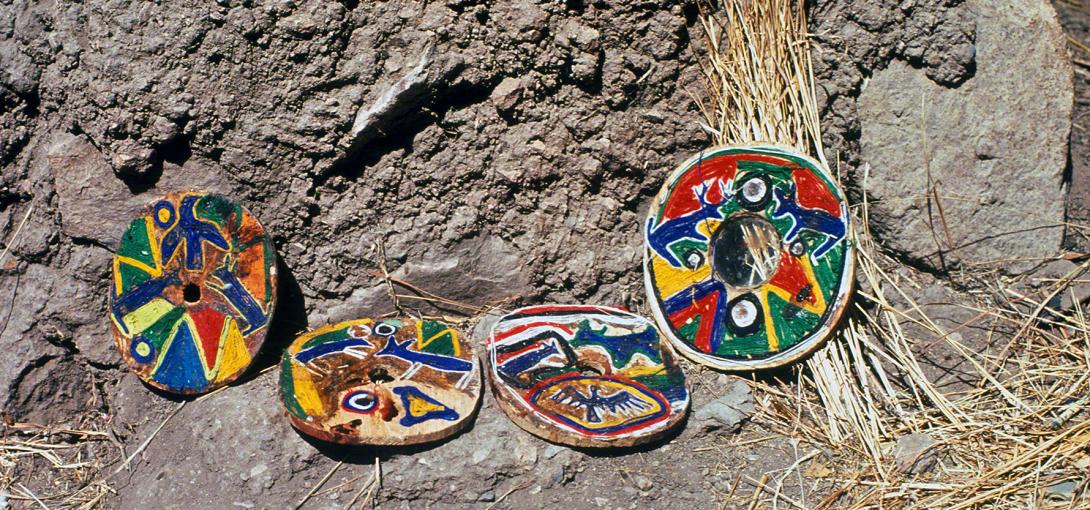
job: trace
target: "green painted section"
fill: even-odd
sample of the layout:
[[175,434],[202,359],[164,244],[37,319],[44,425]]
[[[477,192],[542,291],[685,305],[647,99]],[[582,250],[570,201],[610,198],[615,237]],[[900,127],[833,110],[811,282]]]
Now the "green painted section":
[[160,352],[163,345],[173,331],[175,326],[185,313],[185,307],[174,307],[141,333],[142,336],[153,344],[157,353]]
[[275,282],[273,278],[273,269],[276,264],[276,258],[274,248],[270,238],[266,235],[261,236],[264,242],[265,289],[265,297],[263,302],[267,303],[271,300],[273,295]]
[[693,345],[693,343],[699,328],[700,321],[700,317],[694,317],[694,320],[678,329],[678,333],[682,340],[689,345]]
[[685,383],[684,375],[682,371],[677,369],[673,370],[666,370],[664,366],[662,370],[658,373],[633,377],[634,381],[654,390],[661,392],[667,389],[672,388],[683,387]]
[[348,327],[344,327],[327,332],[316,336],[308,340],[300,347],[299,351],[332,341],[344,339],[349,337],[347,331]]
[[774,182],[777,178],[781,180],[790,178],[791,172],[791,168],[769,163],[753,161],[738,161],[737,166],[739,171],[735,181],[737,183],[744,181],[749,177],[748,172],[754,171],[762,175],[770,177]]
[[132,221],[122,237],[116,255],[131,258],[152,267],[157,265],[154,259],[150,247],[152,242],[148,239],[146,224],[143,216]]
[[125,292],[133,288],[150,279],[151,275],[140,269],[125,263],[121,263],[118,267],[118,271],[121,278],[121,291]]
[[454,343],[456,339],[452,330],[446,325],[440,322],[431,320],[424,320],[421,325],[421,331],[422,341],[426,341],[437,335],[443,335],[432,340],[419,351],[448,356],[454,356],[455,352]]
[[207,220],[217,224],[222,228],[227,227],[227,221],[233,214],[237,218],[241,218],[241,208],[233,202],[223,197],[216,195],[206,195],[199,200],[195,208],[196,217]]
[[773,294],[768,294],[768,301],[769,309],[779,341],[779,350],[785,350],[799,343],[816,329],[820,322],[820,316],[807,311]]
[[738,337],[732,337],[725,323],[721,328],[724,333],[724,338],[720,341],[719,346],[715,354],[727,357],[746,357],[747,355],[755,357],[761,357],[765,355],[769,349],[763,321],[758,330],[749,335]]

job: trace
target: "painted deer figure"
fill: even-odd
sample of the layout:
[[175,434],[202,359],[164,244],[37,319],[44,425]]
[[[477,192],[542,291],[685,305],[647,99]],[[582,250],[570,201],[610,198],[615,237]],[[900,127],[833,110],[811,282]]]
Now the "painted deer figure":
[[842,203],[839,217],[820,209],[812,209],[803,207],[796,202],[795,197],[796,190],[793,183],[786,191],[778,187],[774,189],[774,209],[772,213],[773,218],[781,218],[787,216],[791,218],[792,224],[784,239],[787,244],[796,239],[800,231],[804,229],[826,235],[826,240],[811,254],[815,260],[821,257],[841,240],[846,237],[846,225],[844,220],[847,216],[846,206]]

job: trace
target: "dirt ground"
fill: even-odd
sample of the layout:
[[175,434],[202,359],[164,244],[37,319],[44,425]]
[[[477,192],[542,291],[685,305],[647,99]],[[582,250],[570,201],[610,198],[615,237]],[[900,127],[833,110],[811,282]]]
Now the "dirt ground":
[[[455,438],[423,447],[378,449],[332,447],[308,439],[291,428],[278,401],[274,367],[286,345],[302,330],[394,309],[379,268],[385,264],[392,276],[465,305],[444,307],[443,313],[471,317],[480,309],[549,302],[598,303],[647,312],[642,282],[640,220],[666,174],[708,141],[694,97],[701,92],[695,7],[679,2],[384,2],[281,0],[154,3],[119,0],[84,3],[19,0],[0,4],[0,240],[0,349],[0,404],[10,437],[15,423],[101,431],[100,437],[60,436],[85,467],[60,469],[43,455],[27,455],[5,472],[9,506],[34,508],[21,494],[32,493],[51,508],[76,507],[72,493],[105,507],[224,508],[342,507],[354,500],[385,508],[748,508],[756,485],[765,484],[809,508],[833,491],[831,484],[793,469],[803,457],[836,472],[836,453],[778,435],[757,418],[736,424],[700,410],[723,398],[750,415],[768,396],[739,391],[733,378],[687,364],[694,410],[679,433],[653,445],[617,451],[573,450],[544,442],[510,424],[487,391],[476,423]],[[280,301],[264,352],[244,380],[205,398],[178,399],[151,391],[126,370],[110,337],[106,306],[112,252],[131,214],[162,192],[190,188],[214,190],[245,203],[271,233],[280,259]],[[863,193],[858,97],[872,74],[897,62],[907,64],[943,87],[956,89],[973,78],[975,31],[971,14],[961,0],[894,2],[827,0],[808,4],[827,157],[839,162],[850,197]],[[1090,223],[1090,52],[1074,48],[1076,97],[1071,135],[1070,194],[1062,194],[1071,223]],[[920,293],[936,306],[971,287],[969,283],[911,261],[896,269],[922,284]],[[1067,34],[1090,45],[1090,16],[1082,6],[1055,2]],[[959,378],[957,365],[937,351],[928,358],[935,377]],[[1064,247],[1084,253],[1089,245],[1079,228],[1069,227]],[[791,394],[788,371],[755,376]]]

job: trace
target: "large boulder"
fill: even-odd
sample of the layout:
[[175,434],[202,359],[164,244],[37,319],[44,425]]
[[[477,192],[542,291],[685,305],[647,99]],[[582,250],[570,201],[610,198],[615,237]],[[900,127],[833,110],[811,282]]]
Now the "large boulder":
[[942,271],[957,266],[995,265],[1009,272],[1022,271],[1037,261],[1055,255],[1062,243],[1066,186],[1064,178],[1073,99],[1072,71],[1064,37],[1052,7],[1044,0],[1013,0],[1006,2],[968,1],[965,5],[976,18],[976,74],[956,88],[948,88],[929,79],[925,71],[898,60],[874,74],[861,93],[858,104],[862,134],[861,158],[868,175],[860,181],[870,200],[873,230],[886,246],[923,265]]

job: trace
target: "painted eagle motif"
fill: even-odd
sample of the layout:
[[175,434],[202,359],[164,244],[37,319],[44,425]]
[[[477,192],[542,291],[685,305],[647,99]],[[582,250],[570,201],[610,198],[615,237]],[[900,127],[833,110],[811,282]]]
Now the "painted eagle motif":
[[601,423],[601,412],[606,410],[610,413],[625,412],[635,412],[644,411],[652,406],[648,403],[626,391],[619,391],[611,395],[603,396],[599,394],[599,388],[595,386],[589,386],[589,395],[584,394],[572,386],[566,386],[557,391],[550,399],[559,403],[584,408],[586,412],[585,420],[589,423]]

